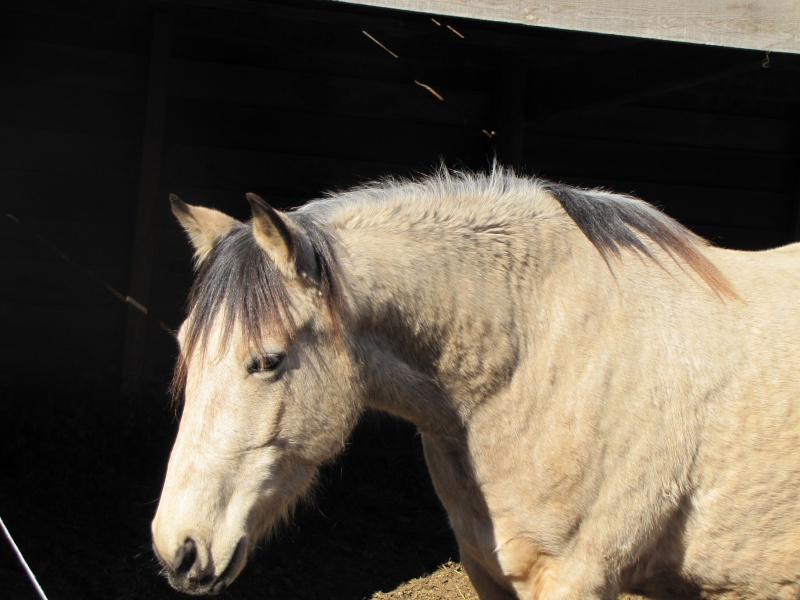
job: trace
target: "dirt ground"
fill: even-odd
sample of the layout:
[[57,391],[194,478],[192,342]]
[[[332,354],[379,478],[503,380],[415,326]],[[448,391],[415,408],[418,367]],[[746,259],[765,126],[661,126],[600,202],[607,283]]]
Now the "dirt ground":
[[457,562],[449,561],[432,573],[413,579],[400,585],[394,590],[387,592],[378,592],[372,596],[370,600],[420,599],[419,600],[435,598],[465,600],[478,600],[477,595],[462,567]]
[[[0,513],[50,600],[92,599],[149,600],[187,598],[171,590],[161,575],[150,548],[149,529],[177,425],[162,392],[123,402],[112,393],[95,390],[67,390],[65,386],[20,390],[0,388]],[[292,521],[281,529],[275,539],[265,542],[224,597],[234,599],[386,600],[390,599],[465,600],[478,598],[458,562],[458,551],[445,515],[427,476],[417,437],[410,426],[373,415],[357,430],[343,458],[323,470],[314,497],[299,507]],[[4,539],[0,539],[0,598],[7,600],[37,600],[35,593]]]

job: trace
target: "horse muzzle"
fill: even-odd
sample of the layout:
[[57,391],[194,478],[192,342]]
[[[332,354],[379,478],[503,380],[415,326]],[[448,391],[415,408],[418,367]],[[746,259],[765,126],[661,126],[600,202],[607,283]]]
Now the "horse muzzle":
[[154,552],[159,561],[164,567],[164,571],[170,584],[175,590],[191,595],[216,595],[225,590],[243,568],[247,558],[247,543],[244,538],[240,539],[227,565],[218,575],[214,573],[214,561],[201,561],[199,545],[193,538],[187,538],[179,547],[172,558],[168,559],[162,555],[155,543],[153,545]]

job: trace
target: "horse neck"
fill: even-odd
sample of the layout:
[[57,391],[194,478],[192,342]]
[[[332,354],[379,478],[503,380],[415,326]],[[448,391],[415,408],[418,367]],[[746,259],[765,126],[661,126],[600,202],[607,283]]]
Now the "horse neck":
[[[341,230],[354,341],[369,382],[366,402],[374,406],[414,422],[423,432],[462,427],[480,404],[505,389],[537,339],[554,327],[552,290],[569,285],[571,297],[586,297],[586,310],[601,290],[613,286],[613,280],[601,258],[563,212],[550,206],[540,215],[521,220],[517,214],[507,222],[478,227],[456,222],[419,222],[414,226],[395,227],[391,223]],[[580,263],[596,266],[590,270],[575,267]]]

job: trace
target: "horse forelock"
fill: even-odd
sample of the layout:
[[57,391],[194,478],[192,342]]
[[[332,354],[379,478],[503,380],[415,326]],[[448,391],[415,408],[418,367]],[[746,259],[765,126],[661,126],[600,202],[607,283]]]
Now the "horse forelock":
[[[228,345],[235,330],[239,329],[242,344],[250,349],[257,348],[263,341],[265,333],[276,333],[289,341],[296,335],[297,325],[293,318],[292,294],[284,276],[257,243],[250,224],[239,224],[217,242],[199,268],[188,297],[187,310],[189,317],[184,325],[182,350],[178,359],[170,389],[174,400],[179,401],[185,387],[188,363],[193,354],[207,352],[212,332],[216,326],[220,329],[215,344],[222,348]],[[330,236],[308,216],[298,219],[312,246],[320,272],[319,290],[330,313],[334,329],[339,332],[342,301],[338,263]]]

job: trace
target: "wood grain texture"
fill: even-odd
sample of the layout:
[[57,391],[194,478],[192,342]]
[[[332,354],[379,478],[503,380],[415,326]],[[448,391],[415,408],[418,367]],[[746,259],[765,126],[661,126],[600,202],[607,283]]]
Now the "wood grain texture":
[[346,0],[351,3],[435,14],[523,24],[546,27],[723,46],[796,53],[800,53],[800,4],[795,0],[666,0],[662,2],[651,2],[647,0],[600,0],[593,2],[574,0],[547,1],[543,0]]

